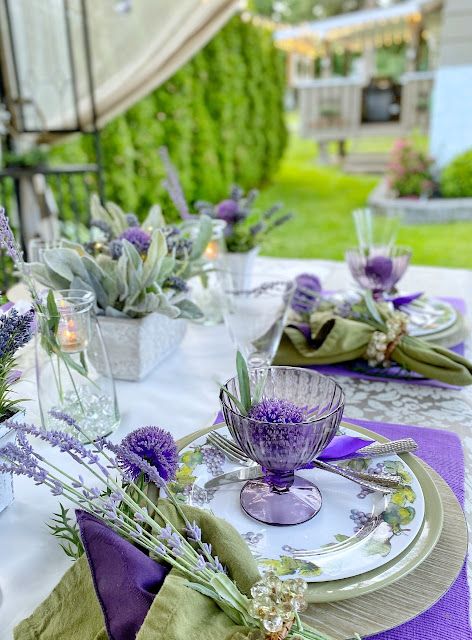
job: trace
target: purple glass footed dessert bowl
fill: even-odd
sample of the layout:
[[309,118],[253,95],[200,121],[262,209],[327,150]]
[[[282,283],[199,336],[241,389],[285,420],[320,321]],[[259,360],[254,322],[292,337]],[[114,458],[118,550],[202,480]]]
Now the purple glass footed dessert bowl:
[[265,524],[283,526],[299,524],[313,518],[322,506],[322,499],[319,489],[310,481],[294,472],[307,466],[326,448],[335,435],[341,420],[344,408],[344,392],[334,379],[322,375],[315,371],[303,368],[274,366],[266,368],[256,368],[249,371],[251,389],[255,388],[262,376],[266,376],[261,403],[247,415],[242,415],[235,403],[225,391],[225,387],[233,396],[240,399],[237,377],[230,379],[221,390],[220,400],[224,418],[232,436],[247,456],[262,466],[265,475],[260,479],[251,480],[245,484],[241,492],[241,506],[248,515]]

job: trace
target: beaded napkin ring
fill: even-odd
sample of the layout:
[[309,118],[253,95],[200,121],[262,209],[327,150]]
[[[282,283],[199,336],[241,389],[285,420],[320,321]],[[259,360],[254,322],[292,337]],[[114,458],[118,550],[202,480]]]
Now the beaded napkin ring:
[[393,311],[386,321],[386,332],[380,331],[374,331],[372,335],[366,350],[365,356],[368,361],[369,366],[374,367],[380,365],[384,367],[390,366],[390,357],[394,350],[398,345],[403,337],[407,335],[408,319],[408,315],[400,311]]
[[285,640],[300,612],[306,609],[307,605],[304,595],[307,585],[303,579],[290,579],[282,582],[273,572],[269,572],[261,580],[255,583],[251,589],[252,600],[249,607],[249,614],[261,621],[263,627],[266,632],[265,640]]

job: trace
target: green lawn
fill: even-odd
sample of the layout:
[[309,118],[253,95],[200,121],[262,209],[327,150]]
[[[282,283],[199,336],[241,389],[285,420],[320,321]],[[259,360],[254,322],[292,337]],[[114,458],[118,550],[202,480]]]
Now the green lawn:
[[[296,214],[294,219],[275,232],[267,243],[264,254],[281,257],[318,258],[342,260],[346,248],[356,242],[350,211],[364,205],[369,194],[379,177],[367,176],[351,176],[344,174],[337,168],[317,165],[316,148],[314,142],[302,140],[292,131],[290,143],[279,170],[270,186],[264,189],[259,199],[260,206],[270,205],[277,201],[285,202],[285,207]],[[413,263],[420,264],[472,268],[472,222],[437,225],[420,225],[404,227],[399,234],[398,242],[413,247]],[[364,141],[356,143],[356,151],[388,149],[391,141],[378,139],[373,141]]]

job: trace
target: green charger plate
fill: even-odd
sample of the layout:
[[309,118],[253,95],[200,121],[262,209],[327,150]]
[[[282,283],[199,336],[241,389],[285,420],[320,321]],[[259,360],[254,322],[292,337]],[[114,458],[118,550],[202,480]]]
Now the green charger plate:
[[[344,600],[368,594],[383,588],[401,579],[417,568],[431,554],[439,539],[442,531],[444,514],[441,498],[434,482],[427,470],[426,465],[415,456],[411,454],[403,454],[402,457],[415,474],[422,488],[425,500],[425,517],[421,528],[416,538],[406,550],[390,562],[378,568],[357,576],[348,578],[309,585],[306,596],[308,603],[323,603]],[[177,441],[180,450],[197,438],[213,430],[214,426],[192,433]],[[343,425],[360,433],[380,442],[387,442],[387,439],[371,431],[343,421]]]

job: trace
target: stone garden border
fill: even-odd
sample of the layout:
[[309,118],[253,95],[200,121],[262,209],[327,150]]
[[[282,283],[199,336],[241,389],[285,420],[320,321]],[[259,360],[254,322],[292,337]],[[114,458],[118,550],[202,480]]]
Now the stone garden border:
[[368,199],[369,206],[376,212],[388,215],[389,211],[403,211],[404,216],[403,223],[408,225],[419,224],[437,224],[464,221],[472,221],[472,198],[445,198],[423,199],[393,198],[389,189],[385,178],[375,188],[371,193]]

